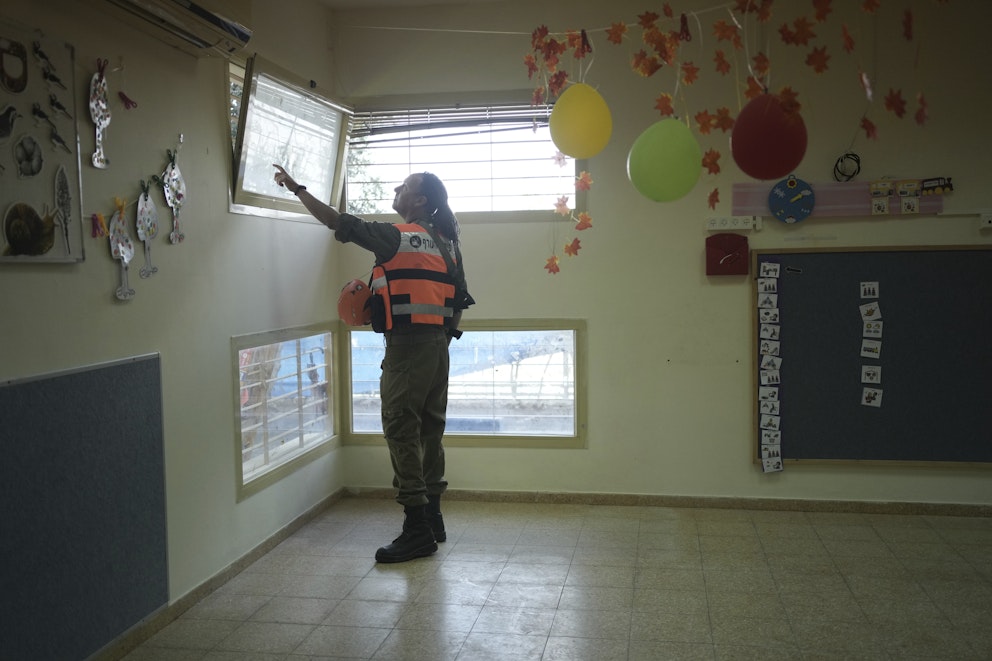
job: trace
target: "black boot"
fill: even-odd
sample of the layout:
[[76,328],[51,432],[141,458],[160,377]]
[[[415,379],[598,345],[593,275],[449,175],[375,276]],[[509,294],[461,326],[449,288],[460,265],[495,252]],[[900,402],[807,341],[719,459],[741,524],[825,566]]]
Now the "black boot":
[[437,551],[437,546],[423,506],[405,507],[405,517],[402,534],[390,544],[378,549],[375,555],[376,562],[389,563],[405,562],[416,558],[429,556]]
[[427,519],[433,532],[436,542],[440,543],[446,541],[446,533],[443,519],[440,508],[440,501],[441,497],[439,493],[438,495],[427,495],[428,503],[426,507]]

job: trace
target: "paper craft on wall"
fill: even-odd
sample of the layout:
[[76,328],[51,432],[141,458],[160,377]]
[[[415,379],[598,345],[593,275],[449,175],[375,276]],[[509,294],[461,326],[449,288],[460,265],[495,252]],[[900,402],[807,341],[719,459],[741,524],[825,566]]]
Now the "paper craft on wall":
[[74,96],[74,48],[70,45],[41,37],[39,31],[14,26],[0,20],[0,199],[3,205],[0,232],[0,263],[76,262],[84,260],[82,225],[79,145]]

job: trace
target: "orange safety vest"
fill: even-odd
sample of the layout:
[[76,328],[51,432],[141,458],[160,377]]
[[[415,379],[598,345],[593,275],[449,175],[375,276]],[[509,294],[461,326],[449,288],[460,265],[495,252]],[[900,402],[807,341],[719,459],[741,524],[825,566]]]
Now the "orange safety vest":
[[398,250],[391,259],[373,268],[371,285],[374,293],[382,298],[385,316],[384,325],[376,330],[386,331],[401,326],[420,324],[453,327],[455,283],[441,252],[447,247],[437,245],[424,227],[414,224],[396,224],[401,236]]

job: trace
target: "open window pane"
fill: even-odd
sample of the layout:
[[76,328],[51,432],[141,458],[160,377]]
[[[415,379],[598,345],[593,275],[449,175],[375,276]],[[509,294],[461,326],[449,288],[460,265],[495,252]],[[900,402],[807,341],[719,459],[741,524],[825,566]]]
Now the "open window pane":
[[[576,437],[578,420],[576,382],[577,330],[568,328],[514,330],[466,330],[461,339],[452,342],[450,348],[450,375],[446,434],[527,437]],[[352,406],[352,431],[356,433],[382,433],[380,414],[379,383],[380,366],[385,351],[381,336],[369,331],[351,331]]]
[[309,192],[319,199],[331,203],[338,200],[342,183],[347,110],[291,74],[254,55],[246,67],[243,84],[239,86],[235,70],[231,74],[230,83],[231,113],[238,112],[238,128],[235,132],[235,179],[232,199],[235,204],[302,213],[307,211],[289,190],[275,186],[272,163],[282,164],[299,182],[305,182]]

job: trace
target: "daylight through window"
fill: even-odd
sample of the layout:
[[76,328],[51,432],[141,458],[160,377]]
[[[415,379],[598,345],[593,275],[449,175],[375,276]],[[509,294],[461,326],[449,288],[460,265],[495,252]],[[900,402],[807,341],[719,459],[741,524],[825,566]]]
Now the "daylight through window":
[[356,113],[353,117],[349,138],[346,198],[349,212],[357,214],[390,213],[394,187],[412,172],[430,171],[444,180],[455,213],[534,210],[553,211],[559,196],[574,196],[575,163],[571,158],[560,156],[550,137],[547,108],[527,106],[485,106]]

